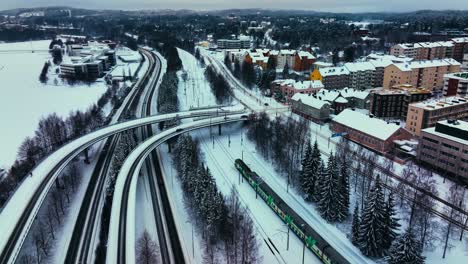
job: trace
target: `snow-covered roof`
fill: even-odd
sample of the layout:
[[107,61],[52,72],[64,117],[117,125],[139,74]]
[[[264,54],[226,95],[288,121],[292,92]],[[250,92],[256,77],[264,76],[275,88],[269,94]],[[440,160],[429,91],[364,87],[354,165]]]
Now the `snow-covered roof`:
[[349,75],[350,72],[349,71],[346,67],[328,67],[326,68],[320,68],[319,71],[321,75],[322,76],[324,77],[338,75]]
[[314,64],[314,65],[322,67],[333,67],[333,64],[331,63],[319,61],[316,61]]
[[333,121],[340,124],[359,131],[371,136],[382,140],[386,140],[399,130],[400,126],[387,122],[377,118],[374,118],[356,111],[349,109],[345,109],[333,119]]
[[343,97],[338,97],[335,101],[335,102],[340,103],[348,103],[348,100]]
[[397,63],[408,62],[413,60],[413,58],[402,56],[398,56],[383,54],[376,53],[372,53],[367,56],[367,60],[372,61],[370,62],[377,60],[392,61],[390,62]]
[[448,66],[455,65],[453,66],[461,65],[459,62],[451,58],[447,59],[429,60],[417,61],[413,61],[406,63],[395,63],[394,65],[397,67],[402,71],[410,71],[414,69],[433,67],[437,67]]
[[[431,134],[459,143],[466,145],[468,145],[468,140],[462,139],[464,138],[457,137],[444,133],[442,133],[438,131],[436,131],[436,127],[429,127],[431,128],[426,128],[422,130],[423,132]],[[466,122],[461,120],[457,120],[457,125],[448,122],[448,120],[443,120],[445,121],[439,121],[438,123],[442,124],[445,126],[447,126],[466,131],[468,131],[468,122]]]
[[280,55],[294,55],[296,52],[296,50],[288,49],[283,49],[285,50],[280,50]]
[[296,93],[291,99],[291,100],[296,101],[301,101],[302,103],[317,109],[320,109],[327,105],[329,106],[330,104],[326,101],[324,101],[314,97],[314,96],[298,93]]
[[468,102],[468,97],[464,97],[454,96],[452,97],[445,97],[438,99],[430,99],[425,101],[413,103],[410,105],[415,107],[422,108],[428,110],[434,110],[446,108],[461,104],[467,104]]
[[455,38],[451,39],[453,42],[458,43],[468,43],[468,37],[462,37],[460,38]]
[[356,90],[352,88],[343,88],[345,89],[337,90],[332,90],[322,89],[315,94],[320,97],[324,100],[332,102],[336,100],[340,95],[345,98],[356,98],[361,99],[363,100],[367,98],[369,94],[369,92]]
[[287,79],[283,80],[277,80],[273,82],[279,84],[282,86],[288,86],[293,87],[298,90],[303,90],[312,88],[313,89],[320,89],[324,88],[324,86],[322,82],[318,80],[300,81],[296,81],[293,79]]
[[445,73],[444,78],[456,79],[464,81],[468,81],[468,72],[459,72],[457,73],[452,73],[446,74]]
[[299,51],[298,54],[301,58],[304,57],[306,57],[308,59],[315,59],[315,58],[310,52],[304,51]]
[[349,71],[349,72],[368,71],[374,71],[375,69],[374,65],[372,63],[368,62],[357,62],[353,63],[345,63],[345,65],[344,65]]

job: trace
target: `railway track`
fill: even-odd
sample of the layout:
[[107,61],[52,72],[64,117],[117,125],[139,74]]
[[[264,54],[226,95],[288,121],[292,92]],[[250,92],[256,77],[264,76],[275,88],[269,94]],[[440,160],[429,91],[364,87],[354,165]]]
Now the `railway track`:
[[[95,247],[92,242],[97,231],[96,226],[100,226],[98,214],[101,212],[103,201],[105,197],[105,185],[114,153],[120,139],[119,135],[109,137],[106,141],[105,146],[99,157],[98,163],[93,171],[92,177],[89,184],[75,225],[73,230],[72,235],[65,260],[65,263],[88,263],[93,262],[93,255]],[[136,84],[138,91],[131,94],[131,98],[122,106],[122,110],[116,120],[121,122],[124,117],[136,109],[136,104],[144,89],[155,68],[155,62],[150,52],[140,49],[141,54],[148,60],[150,65],[141,80]]]

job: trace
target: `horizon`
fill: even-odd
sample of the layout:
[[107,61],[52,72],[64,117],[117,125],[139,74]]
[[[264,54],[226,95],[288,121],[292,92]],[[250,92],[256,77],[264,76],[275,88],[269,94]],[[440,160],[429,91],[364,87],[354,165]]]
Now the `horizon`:
[[440,2],[433,0],[429,0],[424,3],[424,8],[421,8],[421,4],[416,1],[411,1],[397,0],[390,3],[386,2],[375,4],[375,0],[357,0],[352,2],[337,0],[328,1],[324,0],[307,1],[303,0],[282,1],[262,0],[258,0],[253,4],[247,0],[239,0],[234,3],[223,0],[202,0],[194,2],[186,0],[164,0],[155,2],[151,0],[136,0],[132,1],[122,0],[116,0],[109,2],[105,0],[97,3],[92,0],[55,0],[50,1],[42,0],[5,0],[0,3],[0,11],[5,11],[17,9],[60,7],[95,10],[119,10],[128,11],[151,10],[168,10],[177,11],[186,10],[202,12],[211,11],[219,11],[235,9],[241,10],[258,9],[270,11],[290,11],[344,13],[405,13],[419,11],[468,11],[468,1],[458,0],[449,0],[445,2],[443,10],[440,7]]

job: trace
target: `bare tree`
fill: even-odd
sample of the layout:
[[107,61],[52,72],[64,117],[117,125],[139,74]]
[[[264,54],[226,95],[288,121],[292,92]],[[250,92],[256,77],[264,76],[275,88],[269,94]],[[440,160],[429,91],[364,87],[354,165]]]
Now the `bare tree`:
[[151,239],[151,238],[149,234],[146,229],[142,235],[139,239],[137,243],[137,263],[142,264],[151,264],[160,263],[159,259],[159,255],[157,245],[155,241]]

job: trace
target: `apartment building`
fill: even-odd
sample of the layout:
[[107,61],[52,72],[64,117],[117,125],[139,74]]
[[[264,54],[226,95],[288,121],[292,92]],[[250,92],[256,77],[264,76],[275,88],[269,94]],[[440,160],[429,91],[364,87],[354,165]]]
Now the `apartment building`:
[[391,64],[385,68],[384,74],[383,87],[387,89],[396,85],[407,84],[417,87],[423,87],[433,91],[434,90],[441,90],[444,86],[444,82],[443,75],[448,73],[459,72],[461,64],[453,59],[443,59],[439,60],[412,61],[407,63],[399,63]]
[[284,96],[289,100],[296,94],[305,94],[309,95],[317,92],[324,88],[324,86],[321,81],[296,81],[292,79],[288,79],[284,80],[275,80],[272,85],[274,91],[281,91]]
[[454,38],[448,41],[430,42],[404,43],[397,44],[391,47],[390,54],[396,56],[404,56],[412,58],[416,60],[431,60],[448,58],[452,58],[458,61],[458,62],[462,62],[464,54],[468,48],[468,38]]
[[468,72],[460,72],[458,73],[445,74],[444,77],[444,85],[443,92],[444,96],[453,96],[457,95],[466,97],[468,94]]
[[415,102],[423,101],[431,97],[431,91],[423,88],[415,88],[409,85],[401,85],[390,88],[392,89],[383,89],[381,88],[370,90],[370,107],[369,109],[370,113],[379,118],[385,118],[406,119],[409,104]]
[[456,120],[444,120],[436,123],[434,127],[427,128],[422,130],[419,142],[419,147],[417,155],[418,159],[423,162],[444,172],[446,175],[449,174],[468,182],[468,122]]
[[375,66],[370,62],[357,62],[355,63],[347,63],[343,66],[349,71],[349,87],[360,90],[369,89],[373,87],[374,83],[374,78],[376,71]]
[[278,55],[277,58],[277,69],[284,69],[284,68],[287,63],[290,70],[291,68],[291,71],[294,67],[296,52],[296,50],[286,49],[288,50],[280,50]]
[[464,120],[468,119],[468,97],[452,96],[454,97],[446,97],[439,99],[432,99],[421,102],[413,103],[409,105],[406,121],[406,128],[412,133],[419,136],[421,134],[421,130],[426,128],[433,127],[438,121],[451,119]]
[[293,70],[297,72],[310,72],[312,69],[314,62],[315,64],[316,59],[310,52],[304,51],[297,51],[295,55],[295,60],[293,65],[292,66]]
[[329,67],[327,68],[321,68],[318,70],[320,74],[320,79],[324,85],[326,90],[327,89],[331,90],[334,89],[341,89],[347,87],[349,87],[349,77],[350,73],[348,69],[345,67]]
[[452,40],[454,44],[452,56],[454,59],[460,62],[462,62],[464,58],[464,54],[468,53],[468,37],[463,37],[461,38],[456,38],[452,39]]

